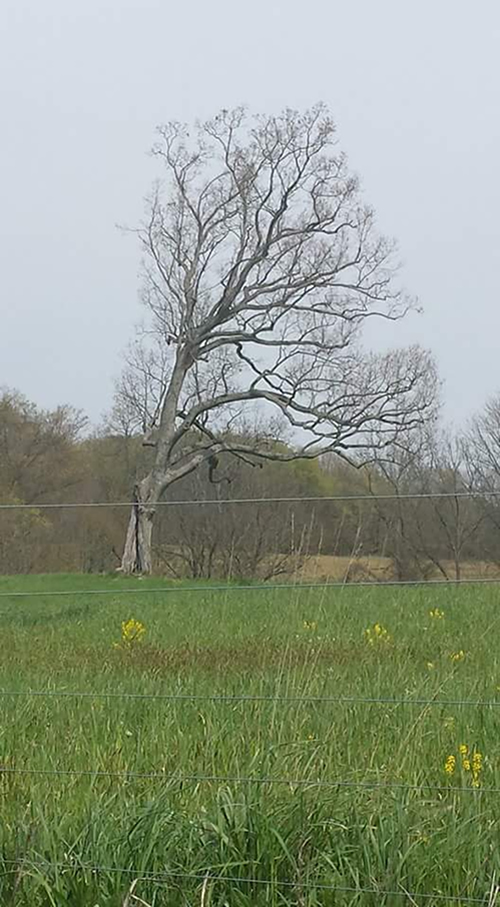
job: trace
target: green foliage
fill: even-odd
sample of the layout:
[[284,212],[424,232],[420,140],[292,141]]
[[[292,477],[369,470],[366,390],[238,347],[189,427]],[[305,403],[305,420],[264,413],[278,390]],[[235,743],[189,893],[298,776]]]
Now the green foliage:
[[[183,583],[162,583],[168,591],[141,593],[159,586],[158,580],[62,575],[2,578],[0,592],[101,590],[103,594],[2,599],[2,659],[0,664],[1,728],[0,902],[7,907],[123,907],[132,882],[138,878],[133,894],[154,907],[301,905],[391,905],[424,901],[419,894],[483,898],[500,866],[497,844],[500,798],[486,789],[500,786],[499,708],[439,703],[444,700],[497,700],[500,681],[497,590],[483,587],[416,589],[241,589],[189,591]],[[131,615],[148,630],[137,646],[114,647]],[[460,761],[464,745],[482,756],[479,787]],[[148,699],[147,695],[254,696],[255,700],[218,702],[214,699]],[[365,629],[380,625],[391,635],[390,645],[367,645]],[[27,690],[85,691],[86,698],[13,695]],[[379,703],[299,701],[303,696],[388,699]],[[29,774],[30,770],[92,772],[85,775]],[[444,771],[449,754],[456,754],[456,771]],[[389,700],[401,697],[416,702],[400,705]],[[315,785],[336,780],[348,785]],[[430,617],[436,608],[445,618]]]

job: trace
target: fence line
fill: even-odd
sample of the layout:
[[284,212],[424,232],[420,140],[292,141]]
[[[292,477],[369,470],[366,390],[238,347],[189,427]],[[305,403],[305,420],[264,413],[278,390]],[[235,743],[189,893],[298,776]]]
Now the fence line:
[[348,697],[296,696],[235,695],[179,694],[161,694],[129,693],[45,690],[0,690],[0,698],[15,697],[97,699],[110,699],[179,702],[205,702],[231,704],[238,703],[283,703],[292,705],[305,704],[360,705],[387,705],[391,706],[408,705],[421,707],[438,706],[445,708],[455,707],[494,708],[500,707],[500,700],[437,699],[378,697]]
[[157,884],[168,884],[170,879],[189,879],[205,884],[225,883],[247,885],[323,890],[349,894],[367,894],[388,897],[401,897],[439,902],[453,902],[487,904],[488,895],[477,897],[462,895],[448,895],[441,893],[432,894],[407,891],[403,886],[400,890],[389,890],[376,887],[370,888],[355,886],[341,886],[312,881],[247,878],[241,876],[211,875],[209,869],[205,872],[183,872],[175,870],[167,870],[159,872],[145,872],[137,868],[110,867],[97,864],[78,864],[73,862],[38,860],[29,860],[22,858],[18,860],[1,859],[0,864],[16,866],[19,871],[24,867],[61,870],[86,871],[94,874],[99,873],[122,874],[135,877],[139,881],[147,881]]
[[[419,492],[376,494],[353,494],[322,496],[276,497],[221,499],[217,498],[213,499],[162,500],[155,503],[154,507],[171,507],[216,505],[221,506],[248,504],[283,503],[308,503],[374,501],[380,500],[384,501],[430,499],[458,499],[495,498],[500,497],[500,490],[471,490],[455,492]],[[116,508],[131,508],[137,506],[137,502],[131,501],[105,502],[36,503],[0,503],[0,510],[21,510],[99,508],[111,507]]]
[[148,588],[132,588],[96,589],[60,590],[44,591],[40,590],[26,591],[0,591],[0,598],[57,597],[94,595],[153,594],[177,594],[197,592],[209,593],[214,592],[241,592],[265,590],[269,591],[289,589],[301,590],[337,588],[382,587],[448,586],[487,584],[500,584],[500,576],[457,579],[431,579],[367,581],[353,581],[348,583],[344,580],[306,583],[302,582],[282,583],[259,583],[247,585],[233,584],[228,583],[219,585],[198,586],[184,586],[180,585]]
[[7,775],[65,777],[112,778],[134,781],[149,780],[175,785],[208,783],[254,785],[285,785],[291,787],[339,788],[377,790],[395,790],[419,793],[445,793],[500,794],[500,787],[458,787],[451,785],[411,784],[400,782],[387,782],[333,779],[284,778],[267,776],[247,776],[191,775],[182,776],[176,775],[168,775],[164,772],[153,772],[129,770],[71,769],[40,769],[0,766],[0,775]]

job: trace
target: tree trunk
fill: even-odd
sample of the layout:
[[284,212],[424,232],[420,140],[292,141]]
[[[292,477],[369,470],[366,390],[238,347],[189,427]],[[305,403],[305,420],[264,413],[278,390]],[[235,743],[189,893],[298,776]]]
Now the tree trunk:
[[126,574],[150,574],[152,570],[152,536],[155,507],[162,493],[170,483],[195,468],[205,457],[193,458],[192,463],[175,472],[169,471],[170,446],[176,430],[175,425],[179,399],[187,373],[193,362],[191,354],[186,354],[186,349],[178,349],[168,388],[164,398],[157,434],[155,464],[151,472],[134,488],[134,501],[128,527],[121,567],[122,572]]
[[135,499],[129,521],[121,566],[121,571],[125,574],[152,574],[152,536],[155,506],[158,496],[149,491],[142,500],[139,486],[135,491]]

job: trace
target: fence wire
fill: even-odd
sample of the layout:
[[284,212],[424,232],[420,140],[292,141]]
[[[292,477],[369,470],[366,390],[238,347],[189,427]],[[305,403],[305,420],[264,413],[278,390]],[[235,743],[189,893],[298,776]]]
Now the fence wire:
[[180,775],[157,772],[126,770],[76,769],[41,769],[0,766],[0,776],[5,775],[62,777],[76,777],[96,779],[105,778],[120,779],[124,781],[153,781],[171,785],[200,784],[208,783],[269,786],[278,785],[294,788],[338,788],[374,790],[394,790],[416,793],[477,794],[500,794],[500,787],[483,787],[479,788],[449,785],[411,784],[400,782],[393,782],[334,779],[314,779],[264,776],[218,775]]
[[181,703],[192,702],[205,702],[226,704],[247,703],[264,703],[273,704],[277,703],[295,705],[327,704],[334,705],[363,705],[412,706],[423,707],[436,706],[444,708],[454,707],[493,708],[500,708],[500,700],[419,698],[322,696],[313,696],[251,695],[215,694],[211,695],[194,693],[154,694],[139,693],[48,690],[0,690],[0,697],[22,697],[57,698],[133,700],[175,702]]
[[160,587],[148,587],[100,589],[56,590],[0,591],[0,598],[70,597],[132,594],[136,595],[197,593],[236,592],[291,590],[299,591],[304,590],[338,588],[367,588],[433,586],[444,586],[499,585],[500,576],[457,579],[436,579],[432,580],[418,579],[413,580],[363,581],[346,582],[345,580],[320,582],[262,583],[248,584],[227,583],[218,585],[176,585]]
[[[500,497],[500,490],[466,490],[453,492],[415,492],[376,494],[353,494],[317,496],[243,498],[225,499],[227,498],[162,500],[155,502],[154,507],[174,507],[215,505],[220,506],[262,504],[344,502],[371,501],[386,501],[440,499],[462,499],[495,498]],[[131,501],[96,501],[98,502],[24,503],[0,503],[0,510],[72,509],[85,508],[130,508],[137,507],[137,502]]]
[[74,862],[36,860],[19,860],[1,859],[0,864],[16,866],[19,872],[25,867],[78,872],[120,874],[132,876],[139,881],[144,881],[156,884],[167,884],[176,879],[190,880],[202,884],[211,884],[224,883],[236,885],[279,887],[289,889],[305,889],[335,892],[339,894],[366,895],[374,895],[382,897],[401,897],[439,902],[451,902],[487,904],[489,895],[478,897],[462,895],[448,895],[441,893],[432,894],[408,891],[403,886],[398,890],[375,887],[345,886],[310,880],[286,880],[214,874],[209,868],[204,872],[182,872],[177,870],[156,872],[145,872],[137,868],[110,867],[98,864],[86,864]]

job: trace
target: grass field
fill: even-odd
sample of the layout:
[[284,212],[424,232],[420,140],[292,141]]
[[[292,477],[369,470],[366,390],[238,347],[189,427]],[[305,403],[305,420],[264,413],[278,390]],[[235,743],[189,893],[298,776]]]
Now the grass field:
[[[322,589],[198,588],[156,580],[61,576],[0,578],[0,593],[63,591],[63,596],[0,597],[2,640],[0,667],[0,904],[21,907],[195,907],[270,905],[436,905],[447,895],[457,904],[494,902],[488,895],[500,873],[500,665],[499,660],[500,590],[492,586]],[[122,641],[122,621],[139,620],[146,630],[137,643]],[[310,701],[312,697],[403,699],[407,702]],[[495,705],[452,704],[457,700],[499,702]],[[34,696],[33,690],[67,695]],[[95,589],[104,594],[70,594]],[[146,591],[168,585],[169,592]]]

